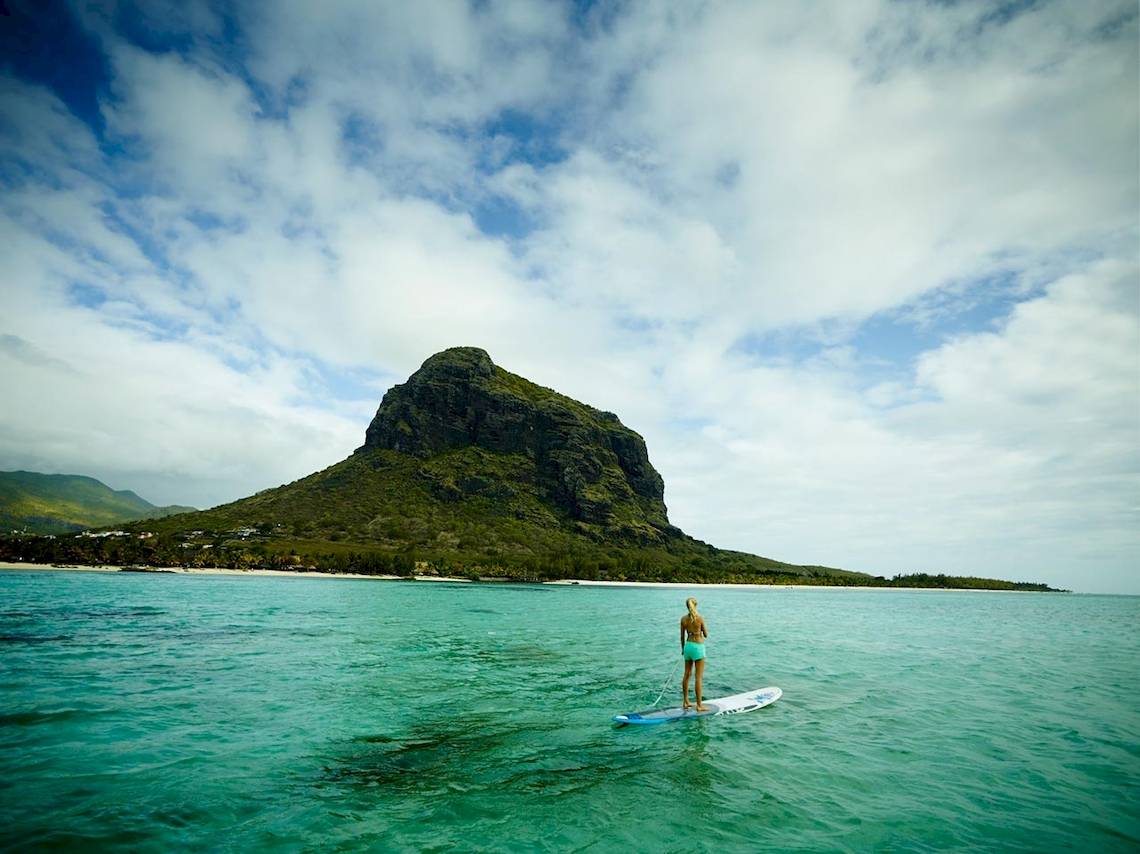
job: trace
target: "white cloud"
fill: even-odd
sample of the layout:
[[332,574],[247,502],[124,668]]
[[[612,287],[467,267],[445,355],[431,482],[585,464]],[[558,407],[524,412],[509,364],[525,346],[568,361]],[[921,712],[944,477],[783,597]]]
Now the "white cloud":
[[[1023,30],[1049,13],[1028,14],[1008,28],[991,27],[982,38],[964,39],[964,31],[986,12],[983,6],[955,8],[885,4],[843,4],[847,14],[835,18],[833,4],[774,10],[771,5],[719,3],[663,21],[656,12],[634,9],[602,46],[611,75],[630,77],[620,110],[599,118],[594,147],[618,154],[599,173],[624,170],[628,185],[644,187],[645,204],[677,216],[704,220],[734,255],[741,274],[712,281],[710,297],[731,305],[753,326],[773,328],[836,316],[865,317],[955,280],[974,277],[1074,243],[1100,249],[1107,235],[1132,228],[1137,201],[1135,181],[1122,181],[1121,168],[1136,159],[1135,44],[1097,39],[1088,32],[1095,25],[1037,25],[1029,36]],[[894,56],[889,63],[870,51],[871,33],[921,25],[928,61]],[[590,253],[592,245],[577,243],[567,255]],[[666,277],[657,291],[684,291]],[[1019,47],[1030,35],[1040,46],[1032,52]],[[1078,14],[1064,6],[1056,13],[1066,20]],[[639,255],[630,253],[629,264],[638,270]],[[652,32],[650,49],[640,42]]]
[[[153,337],[147,328],[124,322],[114,311],[97,311],[67,305],[52,282],[29,275],[29,255],[51,256],[53,249],[41,245],[33,235],[4,234],[5,245],[22,247],[5,257],[0,273],[9,288],[18,275],[20,294],[6,288],[5,328],[18,330],[18,348],[3,348],[0,393],[5,402],[0,454],[6,466],[98,475],[121,488],[129,485],[156,502],[208,504],[248,491],[250,484],[302,476],[349,452],[358,442],[358,424],[336,413],[290,402],[300,394],[301,366],[276,357],[264,358],[249,371],[237,372],[207,348]],[[23,359],[28,352],[50,355],[50,359]]]

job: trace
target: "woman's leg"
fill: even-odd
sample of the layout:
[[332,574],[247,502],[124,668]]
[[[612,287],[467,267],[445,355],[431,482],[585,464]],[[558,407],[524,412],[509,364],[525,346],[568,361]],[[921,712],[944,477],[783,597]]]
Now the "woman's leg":
[[695,685],[696,707],[698,711],[704,711],[706,707],[703,704],[703,688],[702,684],[705,661],[703,658],[695,662]]
[[682,690],[683,708],[689,708],[688,689],[690,675],[692,671],[694,662],[686,658],[685,663],[682,686]]

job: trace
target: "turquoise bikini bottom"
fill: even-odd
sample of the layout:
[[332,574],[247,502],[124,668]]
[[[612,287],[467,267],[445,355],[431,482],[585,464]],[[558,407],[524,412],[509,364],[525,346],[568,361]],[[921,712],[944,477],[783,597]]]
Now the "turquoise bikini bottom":
[[705,644],[690,641],[686,641],[683,650],[683,656],[685,661],[695,661],[705,659]]

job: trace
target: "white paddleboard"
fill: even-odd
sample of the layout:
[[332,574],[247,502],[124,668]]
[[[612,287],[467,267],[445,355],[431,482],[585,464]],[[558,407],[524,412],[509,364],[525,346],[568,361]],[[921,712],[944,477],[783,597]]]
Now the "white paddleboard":
[[777,687],[766,687],[726,697],[704,701],[706,710],[699,712],[694,707],[687,710],[680,707],[647,710],[616,715],[612,719],[619,724],[657,724],[680,720],[753,711],[771,704],[782,696],[782,690]]

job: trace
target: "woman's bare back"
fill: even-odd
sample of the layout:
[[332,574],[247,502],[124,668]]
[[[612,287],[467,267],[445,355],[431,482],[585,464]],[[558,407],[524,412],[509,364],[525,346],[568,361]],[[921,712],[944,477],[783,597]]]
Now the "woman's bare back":
[[694,617],[687,615],[681,618],[681,626],[686,633],[686,642],[703,643],[707,633],[703,618],[699,616]]

